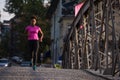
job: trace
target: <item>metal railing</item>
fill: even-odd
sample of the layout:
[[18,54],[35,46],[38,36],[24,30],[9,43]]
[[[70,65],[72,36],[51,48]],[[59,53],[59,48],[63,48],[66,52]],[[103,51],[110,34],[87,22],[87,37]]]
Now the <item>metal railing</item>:
[[[83,6],[78,13],[78,14],[71,25],[71,29],[69,33],[67,36],[66,41],[64,45],[63,56],[63,68],[80,69],[85,69],[100,70],[98,71],[102,74],[106,74],[108,73],[114,76],[115,75],[120,75],[120,53],[119,48],[120,38],[119,33],[120,35],[119,29],[118,31],[120,25],[117,24],[117,20],[119,20],[120,18],[120,6],[117,5],[120,5],[120,0],[86,0]],[[80,27],[81,26],[83,27]]]

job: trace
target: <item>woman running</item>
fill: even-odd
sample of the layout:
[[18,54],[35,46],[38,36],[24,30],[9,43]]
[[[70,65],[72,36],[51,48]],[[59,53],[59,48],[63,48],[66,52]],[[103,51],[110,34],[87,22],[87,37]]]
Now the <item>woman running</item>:
[[[37,55],[39,48],[39,41],[42,42],[43,37],[43,33],[40,27],[36,25],[36,16],[32,16],[31,19],[31,24],[26,27],[25,30],[27,33],[28,38],[29,48],[31,58],[31,62],[32,64],[33,70],[36,70],[37,59]],[[41,34],[41,37],[39,37],[39,34]]]

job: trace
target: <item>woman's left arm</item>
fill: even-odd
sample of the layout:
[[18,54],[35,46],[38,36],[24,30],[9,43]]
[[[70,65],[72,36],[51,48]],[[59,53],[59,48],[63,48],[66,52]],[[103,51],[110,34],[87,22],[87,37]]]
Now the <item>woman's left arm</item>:
[[39,31],[41,35],[40,39],[39,39],[41,43],[44,35],[41,29],[39,30],[41,31]]

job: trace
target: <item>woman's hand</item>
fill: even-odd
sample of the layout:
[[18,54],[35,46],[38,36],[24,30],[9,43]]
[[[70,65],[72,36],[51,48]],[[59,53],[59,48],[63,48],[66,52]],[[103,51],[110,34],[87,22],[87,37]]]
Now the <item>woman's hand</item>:
[[40,32],[41,36],[39,40],[40,40],[41,43],[43,38],[43,33],[41,29],[40,28],[39,34]]
[[40,38],[39,41],[42,42],[42,38]]

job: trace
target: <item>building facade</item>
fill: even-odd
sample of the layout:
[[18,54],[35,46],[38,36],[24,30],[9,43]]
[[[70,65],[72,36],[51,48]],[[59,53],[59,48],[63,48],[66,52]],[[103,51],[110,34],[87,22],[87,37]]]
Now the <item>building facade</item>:
[[49,8],[49,9],[47,13],[47,18],[49,18],[49,21],[50,19],[52,25],[51,26],[51,48],[52,58],[53,64],[56,64],[58,61],[60,56],[61,58],[63,51],[64,40],[66,36],[66,35],[68,32],[71,24],[74,18],[74,6],[76,2],[76,0],[70,0],[66,1],[62,0],[59,0],[55,1],[57,0],[52,0],[51,5]]

